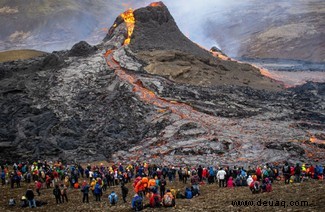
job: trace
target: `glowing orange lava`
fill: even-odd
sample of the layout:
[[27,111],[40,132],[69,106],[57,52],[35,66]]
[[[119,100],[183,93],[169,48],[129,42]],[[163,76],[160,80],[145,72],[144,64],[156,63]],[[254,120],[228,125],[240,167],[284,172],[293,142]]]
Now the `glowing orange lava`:
[[162,6],[162,3],[158,2],[154,2],[152,3],[148,6],[155,7]]
[[233,60],[231,58],[220,53],[212,51],[209,52],[213,55],[213,56],[218,58],[222,60]]
[[310,142],[320,144],[325,144],[325,140],[321,140],[315,137],[315,136],[311,136],[313,137],[310,137],[309,141],[310,139]]
[[128,33],[127,37],[124,42],[124,45],[128,45],[130,43],[132,34],[134,29],[135,23],[135,19],[134,14],[132,9],[130,7],[130,9],[121,14],[121,16],[124,20],[124,21],[126,24]]

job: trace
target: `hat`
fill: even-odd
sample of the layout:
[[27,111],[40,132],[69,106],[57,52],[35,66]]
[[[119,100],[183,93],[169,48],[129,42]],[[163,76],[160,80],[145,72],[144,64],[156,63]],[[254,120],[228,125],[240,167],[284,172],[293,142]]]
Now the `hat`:
[[167,189],[167,192],[170,192],[170,189]]

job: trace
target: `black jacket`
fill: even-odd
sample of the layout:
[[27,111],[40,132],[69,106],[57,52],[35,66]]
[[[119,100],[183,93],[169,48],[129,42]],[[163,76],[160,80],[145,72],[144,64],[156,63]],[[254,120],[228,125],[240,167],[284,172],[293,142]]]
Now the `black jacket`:
[[26,195],[25,195],[28,200],[33,200],[34,198],[34,192],[30,189],[29,188],[26,192]]

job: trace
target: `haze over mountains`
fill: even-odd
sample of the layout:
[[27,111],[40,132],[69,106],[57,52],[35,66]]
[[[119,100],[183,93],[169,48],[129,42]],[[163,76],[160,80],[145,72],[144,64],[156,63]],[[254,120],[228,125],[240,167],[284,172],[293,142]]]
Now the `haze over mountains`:
[[[178,25],[186,36],[209,49],[213,44],[218,46],[227,54],[234,57],[278,58],[303,60],[317,62],[325,62],[325,28],[324,24],[325,16],[325,2],[321,0],[282,0],[276,1],[266,0],[220,1],[198,0],[188,1],[182,0],[178,1],[167,0],[163,2],[168,6]],[[68,1],[56,0],[21,1],[17,0],[1,0],[0,5],[0,20],[1,24],[0,41],[0,50],[31,48],[46,51],[69,49],[75,43],[81,40],[85,40],[93,44],[100,43],[107,31],[107,26],[111,25],[118,14],[129,7],[135,8],[146,5],[151,1],[144,0],[133,1],[75,0]]]

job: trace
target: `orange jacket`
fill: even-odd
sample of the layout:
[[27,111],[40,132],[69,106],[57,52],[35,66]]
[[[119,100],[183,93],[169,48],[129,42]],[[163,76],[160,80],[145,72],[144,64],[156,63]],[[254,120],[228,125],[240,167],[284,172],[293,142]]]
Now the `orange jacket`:
[[154,179],[150,179],[148,183],[148,186],[149,188],[153,186],[156,186],[156,180]]
[[143,177],[142,180],[141,180],[144,187],[145,188],[149,187],[148,186],[148,181],[149,181],[147,177]]
[[134,189],[136,194],[137,193],[140,191],[146,190],[145,189],[145,188],[142,182],[142,180],[140,180],[137,184]]

